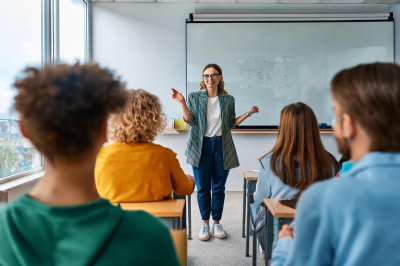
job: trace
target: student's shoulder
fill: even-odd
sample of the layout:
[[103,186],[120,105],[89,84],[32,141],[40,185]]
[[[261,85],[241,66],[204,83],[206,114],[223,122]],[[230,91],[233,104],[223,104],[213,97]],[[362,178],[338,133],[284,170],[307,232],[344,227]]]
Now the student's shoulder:
[[[6,217],[9,217],[14,215],[22,211],[25,213],[27,208],[30,209],[31,205],[27,205],[26,202],[26,194],[24,194],[17,199],[7,204],[1,204],[0,202],[0,220]],[[0,226],[2,224],[1,220],[0,222]]]
[[98,154],[98,158],[100,156],[106,156],[106,155],[115,153],[120,152],[127,146],[125,142],[113,142],[107,145],[102,147],[99,152]]
[[164,156],[168,155],[169,156],[176,157],[177,154],[171,149],[158,144],[153,143],[149,143],[149,147],[161,155]]
[[353,198],[356,189],[353,183],[354,180],[342,178],[332,178],[323,181],[319,181],[313,184],[303,192],[300,198],[299,204],[306,206],[310,206],[325,208],[335,207],[339,205],[344,204]]
[[5,204],[0,204],[0,217],[4,216],[7,211],[7,205]]
[[132,228],[140,228],[141,232],[147,234],[151,239],[151,236],[169,235],[169,230],[161,221],[161,220],[144,211],[138,210],[140,211],[127,211],[123,210],[123,225]]
[[268,154],[263,157],[260,161],[260,166],[264,168],[265,170],[270,167],[270,163],[272,155],[272,152]]

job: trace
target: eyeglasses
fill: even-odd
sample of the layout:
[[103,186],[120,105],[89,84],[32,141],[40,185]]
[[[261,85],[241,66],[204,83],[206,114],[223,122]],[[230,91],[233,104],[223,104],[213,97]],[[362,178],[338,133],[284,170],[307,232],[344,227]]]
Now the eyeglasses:
[[222,75],[220,74],[206,74],[202,75],[203,77],[203,78],[207,79],[212,78],[210,79],[215,79],[216,77]]

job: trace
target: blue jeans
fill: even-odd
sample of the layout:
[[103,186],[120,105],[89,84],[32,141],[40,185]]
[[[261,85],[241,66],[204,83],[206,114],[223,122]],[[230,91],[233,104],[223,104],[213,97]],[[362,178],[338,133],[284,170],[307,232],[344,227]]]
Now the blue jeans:
[[[212,214],[213,220],[217,221],[221,220],[224,205],[225,193],[225,184],[230,170],[224,170],[222,143],[222,136],[218,137],[204,137],[201,154],[200,164],[198,168],[193,166],[194,175],[196,179],[198,203],[201,215],[203,220],[209,220],[211,212]],[[211,196],[211,189],[212,191],[212,199]]]

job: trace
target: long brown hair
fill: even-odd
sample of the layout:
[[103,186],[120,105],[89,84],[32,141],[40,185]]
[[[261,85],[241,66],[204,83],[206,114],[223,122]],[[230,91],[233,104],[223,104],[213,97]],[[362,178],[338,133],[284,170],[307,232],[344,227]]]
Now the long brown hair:
[[[221,79],[218,85],[218,92],[220,92],[224,94],[224,95],[228,95],[228,93],[224,88],[225,83],[223,80],[222,73],[222,69],[216,64],[211,63],[213,64],[208,64],[203,68],[202,72],[204,75],[205,70],[207,70],[209,68],[213,68],[218,71],[218,72],[221,76]],[[202,81],[199,85],[199,89],[202,90],[206,90],[206,86],[203,78]]]
[[359,65],[355,67],[343,70],[334,77],[331,83],[331,89],[332,95],[338,102],[342,108],[344,113],[347,113],[364,128],[371,140],[371,151],[392,152],[396,152],[400,151],[400,139],[399,135],[400,129],[400,66],[392,63],[374,63],[372,64]]
[[[272,152],[270,166],[273,173],[280,178],[282,182],[292,187],[300,189],[305,189],[313,183],[317,181],[324,180],[334,176],[339,169],[339,165],[335,157],[325,150],[320,137],[318,123],[315,115],[312,109],[304,103],[298,102],[285,106],[281,112],[277,140],[276,144],[269,153],[260,158],[260,160]],[[296,177],[296,168],[297,164],[300,168],[300,176],[298,181]],[[334,172],[332,170],[333,166]]]

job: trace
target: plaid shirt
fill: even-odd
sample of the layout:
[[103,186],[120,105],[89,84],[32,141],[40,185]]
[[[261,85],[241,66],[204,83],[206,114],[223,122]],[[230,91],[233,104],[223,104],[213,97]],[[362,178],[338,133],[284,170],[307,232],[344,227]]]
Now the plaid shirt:
[[[204,134],[206,127],[207,98],[207,94],[205,90],[194,92],[189,94],[187,101],[187,105],[188,109],[191,114],[191,120],[187,122],[191,127],[185,154],[187,158],[186,162],[192,166],[199,167],[201,155]],[[239,161],[233,141],[230,128],[231,129],[235,128],[235,121],[236,117],[235,110],[235,101],[233,96],[220,93],[218,95],[219,99],[222,125],[221,126],[224,169],[228,170],[239,166]]]

